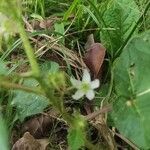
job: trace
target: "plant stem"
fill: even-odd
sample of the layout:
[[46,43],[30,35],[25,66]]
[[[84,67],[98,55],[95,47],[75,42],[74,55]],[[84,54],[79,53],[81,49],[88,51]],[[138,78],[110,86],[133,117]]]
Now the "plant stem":
[[30,44],[24,28],[22,22],[18,22],[18,28],[20,35],[21,38],[25,49],[25,51],[29,60],[32,70],[34,76],[37,77],[40,75],[40,72],[38,64],[36,60],[36,58],[33,51],[31,46]]
[[24,91],[32,93],[35,93],[39,95],[44,95],[44,93],[40,90],[39,90],[34,87],[35,88],[31,88],[26,86],[18,85],[20,84],[10,83],[5,81],[1,81],[0,83],[0,87],[2,88],[9,89],[15,89]]
[[98,115],[109,112],[110,111],[112,111],[112,105],[108,104],[110,105],[108,105],[101,109],[90,114],[86,116],[85,115],[85,119],[89,121],[97,117]]

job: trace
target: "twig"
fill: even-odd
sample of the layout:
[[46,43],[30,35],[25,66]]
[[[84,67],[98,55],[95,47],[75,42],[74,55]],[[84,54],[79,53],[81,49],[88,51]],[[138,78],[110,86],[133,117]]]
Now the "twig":
[[122,135],[111,130],[111,131],[115,133],[115,135],[122,139],[124,141],[129,145],[135,150],[140,150],[137,146],[130,141]]
[[99,115],[103,113],[106,113],[112,110],[112,105],[108,105],[103,108],[90,114],[86,116],[85,117],[86,121],[87,119],[88,121],[93,119]]

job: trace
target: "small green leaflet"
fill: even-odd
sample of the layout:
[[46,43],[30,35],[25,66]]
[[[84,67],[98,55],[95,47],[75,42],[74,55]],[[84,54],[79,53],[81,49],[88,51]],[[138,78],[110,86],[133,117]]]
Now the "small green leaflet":
[[147,32],[143,34],[132,39],[129,43],[124,49],[123,52],[120,57],[116,62],[114,68],[114,74],[115,90],[118,97],[115,101],[114,104],[114,108],[113,117],[115,124],[117,128],[121,133],[122,134],[134,143],[141,149],[149,149],[150,147],[150,32]]
[[60,38],[62,36],[64,36],[65,31],[64,27],[64,23],[55,23],[54,26],[56,34],[58,34],[57,37],[61,39],[58,40],[64,44],[64,37]]

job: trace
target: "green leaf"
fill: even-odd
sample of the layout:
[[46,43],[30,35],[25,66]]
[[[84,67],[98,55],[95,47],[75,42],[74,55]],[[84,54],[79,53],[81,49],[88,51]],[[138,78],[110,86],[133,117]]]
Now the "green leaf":
[[150,126],[149,128],[150,122],[150,71],[149,67],[150,63],[150,32],[147,32],[137,37],[133,38],[130,42],[125,48],[119,59],[117,60],[115,65],[114,68],[114,72],[115,90],[118,98],[115,100],[113,118],[117,128],[122,134],[130,140],[141,148],[146,149],[150,148]]
[[41,67],[42,71],[45,73],[55,73],[59,71],[59,64],[53,61],[47,61],[43,63]]
[[[22,121],[25,117],[40,113],[48,106],[49,102],[44,96],[40,96],[36,94],[32,93],[28,93],[23,91],[15,91],[15,96],[12,101],[12,105],[16,106],[17,110],[16,109],[17,113],[17,118],[21,120]],[[31,86],[32,84],[33,89],[36,85],[38,83],[34,80],[26,80],[24,84],[24,85],[29,86],[29,85]]]
[[[64,35],[65,31],[64,27],[64,23],[63,22],[61,23],[56,23],[54,24],[55,32],[59,35],[56,37],[60,38],[59,37]],[[62,38],[58,41],[61,41],[64,45],[64,38]]]
[[8,70],[5,63],[4,62],[0,60],[0,75],[7,75],[8,71]]
[[10,149],[9,146],[8,135],[8,131],[6,127],[6,125],[1,115],[0,117],[0,144],[1,150],[9,150]]
[[102,17],[101,21],[103,29],[101,34],[101,38],[102,42],[105,46],[107,49],[112,55],[112,57],[115,53],[120,47],[124,42],[127,37],[132,30],[134,26],[139,18],[140,14],[138,7],[135,2],[134,0],[107,0],[109,1],[104,12],[102,12]]
[[33,13],[33,14],[30,15],[31,17],[38,20],[38,21],[42,21],[43,20],[42,16],[41,16],[38,14]]
[[74,120],[73,121],[73,127],[70,127],[68,132],[68,136],[67,139],[68,137],[68,142],[70,150],[79,150],[79,147],[80,149],[83,145],[84,147],[85,139],[85,121],[80,115],[76,113],[75,116]]

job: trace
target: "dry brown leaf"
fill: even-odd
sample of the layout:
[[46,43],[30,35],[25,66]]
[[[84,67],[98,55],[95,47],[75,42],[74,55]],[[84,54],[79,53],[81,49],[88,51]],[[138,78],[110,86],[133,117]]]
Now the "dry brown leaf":
[[86,55],[85,53],[85,57],[84,59],[85,63],[90,70],[94,77],[95,78],[97,78],[99,72],[103,63],[105,55],[106,48],[101,44],[99,43],[95,43],[94,41],[93,34],[89,36],[85,47],[87,51]]
[[13,145],[12,150],[46,150],[46,146],[47,147],[49,143],[48,139],[38,139],[38,140],[33,137],[29,132],[25,132],[27,133],[24,133],[23,137],[21,138]]
[[29,132],[36,138],[39,138],[46,137],[52,127],[54,123],[55,119],[49,116],[51,115],[48,115],[51,114],[56,117],[57,116],[56,112],[54,115],[54,112],[51,112],[55,110],[52,110],[48,112],[49,114],[42,114],[42,115],[34,117],[35,118],[32,118],[23,124],[21,132],[22,134],[28,131]]

